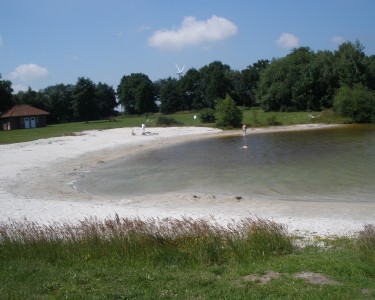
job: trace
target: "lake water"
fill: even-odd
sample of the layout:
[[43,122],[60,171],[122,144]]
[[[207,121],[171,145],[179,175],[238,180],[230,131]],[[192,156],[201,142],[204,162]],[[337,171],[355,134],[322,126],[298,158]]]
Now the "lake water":
[[[119,160],[104,164],[84,174],[76,183],[79,190],[98,195],[109,195],[119,199],[130,195],[155,194],[170,192],[182,192],[223,194],[268,199],[282,199],[309,201],[375,201],[375,125],[349,125],[342,127],[301,131],[253,134],[244,136],[238,135],[201,140],[157,149],[146,150]],[[248,150],[240,148],[245,144],[249,144]]]

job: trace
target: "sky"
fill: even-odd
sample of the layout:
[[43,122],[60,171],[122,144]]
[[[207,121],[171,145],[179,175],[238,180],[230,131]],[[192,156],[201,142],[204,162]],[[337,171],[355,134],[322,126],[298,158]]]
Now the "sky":
[[369,0],[173,0],[0,0],[0,71],[2,78],[11,81],[14,92],[31,88],[36,91],[57,84],[75,84],[79,77],[89,78],[95,83],[106,83],[116,90],[122,77],[135,73],[144,73],[153,81],[170,77],[177,78],[177,64],[180,69],[185,66],[184,71],[193,68],[198,69],[215,61],[220,61],[235,70],[241,71],[259,60],[285,57],[294,47],[309,47],[314,51],[325,50],[334,51],[345,41],[354,42],[358,39],[365,48],[365,55],[375,55],[375,0]]

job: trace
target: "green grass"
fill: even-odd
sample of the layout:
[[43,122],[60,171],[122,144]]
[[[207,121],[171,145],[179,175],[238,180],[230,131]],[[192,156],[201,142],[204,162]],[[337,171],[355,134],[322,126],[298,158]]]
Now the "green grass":
[[[142,123],[146,123],[148,127],[152,127],[157,126],[157,120],[160,114],[149,114],[149,122],[146,122],[146,115],[138,116],[118,116],[115,121],[101,120],[87,122],[78,122],[49,125],[45,127],[41,128],[6,131],[0,131],[0,144],[4,144],[24,142],[40,139],[68,135],[73,135],[83,131],[92,130],[104,130],[113,128],[130,127],[140,127]],[[346,123],[351,121],[337,116],[329,111],[312,113],[316,118],[312,119],[308,117],[308,113],[304,112],[292,112],[288,113],[284,112],[272,113],[257,109],[243,109],[243,122],[249,125],[249,127],[261,127],[273,125],[287,125],[313,123]],[[199,115],[199,112],[180,112],[170,115],[165,115],[165,117],[174,119],[184,126],[198,126],[215,127],[215,123],[201,123]],[[198,116],[194,120],[194,115]]]
[[145,117],[117,117],[115,121],[101,120],[87,122],[78,122],[68,123],[49,125],[45,127],[40,128],[28,129],[23,129],[8,131],[0,131],[0,144],[14,143],[31,141],[33,140],[46,138],[64,136],[69,135],[73,135],[83,131],[92,130],[103,130],[115,128],[139,126],[145,121]]
[[[275,125],[293,125],[300,124],[323,123],[349,123],[352,121],[350,119],[338,116],[334,112],[330,110],[326,110],[321,112],[265,112],[260,109],[247,109],[243,111],[243,117],[244,123],[248,124],[252,127],[261,127]],[[273,124],[274,121],[277,124]]]
[[[148,115],[148,121],[146,115],[138,116],[118,116],[114,121],[102,120],[83,122],[77,122],[57,124],[49,125],[42,128],[28,129],[24,129],[8,131],[0,131],[0,144],[4,144],[24,142],[46,138],[78,134],[80,132],[90,130],[103,130],[115,128],[132,127],[140,127],[142,123],[146,123],[147,127],[152,127],[156,126],[157,120],[159,114]],[[193,113],[178,113],[167,117],[172,117],[186,126],[201,125],[198,118],[194,124],[193,115]]]
[[[43,226],[36,223],[11,221],[0,223],[0,294],[3,299],[211,299],[373,299],[375,295],[375,262],[372,258],[375,250],[374,235],[375,229],[374,225],[366,225],[358,236],[328,240],[319,240],[325,247],[309,245],[301,249],[293,245],[294,237],[288,235],[282,225],[270,221],[248,219],[225,226],[218,225],[214,220],[171,219],[155,220],[124,219],[117,217],[105,220],[87,219],[78,224],[58,223]],[[312,283],[305,279],[296,277],[300,273],[319,278],[320,283]]]

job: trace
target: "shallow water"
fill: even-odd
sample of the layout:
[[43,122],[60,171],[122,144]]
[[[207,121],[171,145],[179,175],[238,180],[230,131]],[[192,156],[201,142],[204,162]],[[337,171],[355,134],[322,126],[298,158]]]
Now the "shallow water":
[[[224,194],[249,197],[311,201],[375,201],[375,125],[349,125],[343,127],[302,131],[252,134],[245,136],[239,135],[201,140],[158,149],[146,150],[119,160],[107,163],[84,174],[76,183],[78,189],[92,194],[113,196],[117,199],[131,195],[154,194],[172,192],[186,192]],[[242,149],[243,144],[249,144],[249,149]]]

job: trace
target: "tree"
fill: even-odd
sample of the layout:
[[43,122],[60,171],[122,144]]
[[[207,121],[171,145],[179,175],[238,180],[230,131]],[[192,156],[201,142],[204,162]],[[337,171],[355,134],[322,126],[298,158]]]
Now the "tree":
[[321,100],[316,98],[315,89],[316,81],[319,74],[311,68],[316,56],[309,47],[301,47],[292,50],[290,54],[281,59],[274,59],[271,63],[261,74],[258,89],[258,93],[262,107],[267,111],[300,111],[312,109],[312,106],[317,109],[319,105],[314,105]]
[[371,56],[366,58],[367,74],[367,81],[366,86],[370,89],[375,90],[375,55],[371,55]]
[[0,114],[5,112],[9,109],[15,104],[13,99],[12,92],[13,92],[12,85],[11,81],[7,80],[1,80],[1,73],[0,76]]
[[221,63],[220,61],[215,61],[206,66],[205,66],[200,69],[201,79],[201,89],[203,96],[203,107],[214,108],[217,100],[225,98],[226,94],[229,94],[232,90],[232,83],[229,76],[230,67]]
[[355,122],[362,123],[375,123],[375,93],[365,87],[361,86],[352,87],[344,86],[339,89],[334,99],[334,110],[339,114],[348,117],[352,118]]
[[72,121],[74,118],[74,114],[72,105],[73,103],[73,90],[74,86],[72,85],[57,84],[57,85],[50,86],[40,91],[41,97],[47,108],[46,110],[50,113],[49,120],[53,122],[57,122]]
[[13,96],[16,103],[19,104],[27,104],[40,109],[44,110],[48,110],[49,108],[47,104],[43,101],[43,98],[40,92],[35,91],[30,88],[32,87],[27,87],[29,88],[25,91],[20,91],[16,94]]
[[80,77],[77,82],[73,89],[72,98],[72,106],[74,113],[75,118],[79,120],[84,120],[87,122],[99,117],[98,111],[99,105],[98,107],[98,102],[96,96],[96,87],[94,83],[90,79],[86,78]]
[[318,51],[315,56],[313,61],[309,65],[308,71],[310,75],[310,80],[311,98],[308,99],[306,108],[309,110],[317,111],[324,108],[328,108],[332,107],[333,103],[333,99],[337,89],[339,88],[338,78],[334,70],[335,59],[333,53],[329,51]]
[[242,123],[243,116],[242,112],[236,105],[232,98],[228,95],[223,99],[218,101],[215,107],[215,111],[216,111],[215,115],[217,122],[217,126],[220,127],[240,127]]
[[237,105],[243,105],[246,101],[246,95],[244,92],[244,88],[242,78],[242,74],[240,71],[234,70],[230,70],[228,73],[228,79],[230,80],[232,89],[228,93]]
[[291,100],[292,96],[290,83],[285,78],[288,71],[287,65],[284,61],[284,59],[273,59],[268,67],[260,73],[260,78],[257,90],[257,94],[262,108],[266,111],[277,111],[285,109],[292,106]]
[[123,76],[119,85],[117,89],[117,94],[119,98],[120,103],[124,106],[126,113],[131,114],[140,114],[148,112],[157,112],[157,107],[155,102],[156,98],[155,95],[156,95],[153,83],[150,80],[147,75],[140,73],[133,73],[128,76]]
[[338,50],[335,53],[335,71],[339,79],[340,86],[347,86],[352,87],[358,84],[366,85],[366,63],[365,59],[364,48],[362,44],[357,40],[355,43],[350,42],[346,42],[340,45]]
[[160,99],[161,103],[160,110],[163,114],[173,113],[183,108],[181,100],[181,95],[179,91],[179,85],[177,80],[173,78],[169,77],[169,78],[163,81],[162,82],[160,92]]
[[256,95],[258,85],[260,78],[260,74],[263,70],[267,68],[270,63],[270,60],[259,60],[251,66],[249,66],[241,72],[240,91],[240,100],[244,106],[254,106],[257,101],[257,93]]
[[114,111],[118,104],[116,99],[116,95],[115,91],[112,86],[110,86],[104,83],[99,82],[96,86],[96,98],[98,99],[99,113],[100,116],[105,118],[114,115]]
[[301,111],[310,109],[308,104],[314,102],[314,96],[312,92],[313,91],[314,79],[312,75],[310,67],[315,58],[315,54],[310,48],[306,47],[301,47],[296,49],[295,49],[286,57],[286,61],[288,68],[287,80],[290,85],[292,97],[291,102],[291,107],[287,108],[290,110],[294,110]]
[[185,74],[178,82],[179,83],[184,109],[190,110],[191,109],[199,109],[203,108],[203,96],[201,88],[201,76],[199,71],[191,67]]

